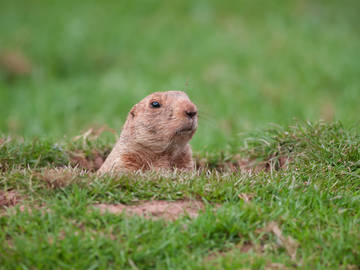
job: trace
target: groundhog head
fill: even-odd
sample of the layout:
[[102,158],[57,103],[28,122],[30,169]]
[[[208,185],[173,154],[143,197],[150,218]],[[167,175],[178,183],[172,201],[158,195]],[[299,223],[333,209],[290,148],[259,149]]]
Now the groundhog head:
[[191,139],[195,132],[198,124],[197,111],[196,107],[185,93],[180,91],[169,91],[165,92],[156,92],[146,97],[133,107],[129,114],[123,130],[127,134],[122,134],[124,138],[131,139],[131,141],[155,152],[162,152],[172,148],[172,146],[177,147],[185,144]]

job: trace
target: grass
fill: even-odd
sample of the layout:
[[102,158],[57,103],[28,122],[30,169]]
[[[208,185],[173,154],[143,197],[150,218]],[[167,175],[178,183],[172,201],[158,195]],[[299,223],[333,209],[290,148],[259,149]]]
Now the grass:
[[[2,146],[2,164],[7,164],[0,178],[1,190],[16,192],[19,198],[18,204],[2,213],[0,218],[1,230],[0,261],[3,268],[122,268],[229,269],[245,267],[260,269],[280,267],[292,269],[356,269],[359,264],[360,179],[360,138],[358,133],[343,127],[340,123],[321,123],[297,123],[281,131],[277,129],[264,131],[260,137],[252,136],[252,143],[244,144],[239,152],[246,156],[275,160],[275,153],[288,156],[291,161],[287,169],[263,171],[258,173],[206,171],[194,174],[180,174],[160,175],[151,173],[100,177],[89,171],[71,168],[70,153],[75,150],[85,152],[87,147],[93,150],[96,144],[103,145],[97,140],[86,145],[63,141],[62,153],[45,151],[48,155],[39,157],[40,148],[48,149],[51,144],[45,141],[32,144],[9,142]],[[149,220],[138,217],[100,213],[91,207],[97,203],[119,203],[132,204],[138,200],[164,200],[196,199],[204,201],[208,207],[195,219],[183,217],[175,221]],[[224,163],[223,156],[213,157],[212,162]],[[26,163],[32,157],[38,162]],[[62,170],[57,175],[54,166]],[[243,193],[251,199],[243,200]],[[276,234],[276,226],[282,235]]]
[[[0,269],[90,269],[124,268],[129,269],[243,269],[359,269],[360,261],[360,183],[360,141],[359,134],[360,66],[359,1],[354,0],[234,1],[105,1],[32,1],[18,0],[0,2]],[[111,132],[96,134],[105,125],[119,132],[130,107],[153,90],[184,89],[199,108],[199,129],[191,142],[198,165],[208,169],[196,173],[159,175],[154,173],[99,177],[94,172],[111,148],[116,138]],[[99,213],[93,206],[99,203],[118,204],[132,204],[144,200],[200,200],[207,206],[195,220],[185,216],[174,221],[145,219],[140,217]],[[265,169],[257,173],[241,171],[240,167],[245,158],[250,165]],[[75,137],[90,128],[95,131],[88,136]]]

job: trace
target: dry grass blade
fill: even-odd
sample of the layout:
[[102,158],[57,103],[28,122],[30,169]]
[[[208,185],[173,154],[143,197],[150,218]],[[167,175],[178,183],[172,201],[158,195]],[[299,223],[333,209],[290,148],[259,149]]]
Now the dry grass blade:
[[72,141],[76,141],[80,139],[84,139],[82,140],[85,141],[89,139],[91,140],[95,140],[98,139],[101,134],[105,132],[109,132],[115,134],[113,135],[117,136],[117,134],[115,130],[108,127],[109,126],[103,125],[104,126],[96,127],[92,127],[90,128],[82,134],[74,137]]
[[245,202],[248,203],[253,199],[255,195],[254,194],[250,194],[242,193],[237,196]]
[[15,191],[1,191],[0,189],[0,207],[9,207],[17,205],[18,203],[22,201],[22,199],[20,195]]
[[260,231],[265,232],[269,232],[274,233],[274,234],[277,238],[280,245],[284,246],[284,247],[289,255],[293,261],[296,261],[296,255],[298,247],[298,243],[293,239],[290,236],[286,237],[283,234],[281,230],[276,222],[270,222],[265,228],[260,230]]
[[68,185],[73,181],[80,175],[81,175],[81,171],[79,171],[73,168],[55,168],[53,169],[44,169],[39,173],[36,174],[36,177],[46,182],[47,186],[51,188],[59,188],[64,187]]

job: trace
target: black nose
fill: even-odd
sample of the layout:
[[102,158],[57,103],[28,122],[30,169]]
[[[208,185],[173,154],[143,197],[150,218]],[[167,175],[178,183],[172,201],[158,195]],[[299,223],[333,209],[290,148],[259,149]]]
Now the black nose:
[[191,118],[193,118],[197,113],[197,111],[185,111],[185,114]]

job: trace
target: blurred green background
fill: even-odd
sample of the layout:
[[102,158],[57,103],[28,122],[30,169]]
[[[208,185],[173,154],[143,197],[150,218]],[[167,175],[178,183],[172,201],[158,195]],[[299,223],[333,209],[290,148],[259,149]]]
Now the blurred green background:
[[186,91],[200,109],[200,120],[199,129],[192,142],[196,151],[221,149],[230,143],[238,133],[255,129],[270,123],[289,124],[296,118],[302,120],[342,120],[347,126],[356,123],[360,115],[360,0],[335,1],[327,0],[306,1],[302,0],[287,1],[283,0],[267,1],[252,0],[214,1],[151,1],[102,1],[0,0],[0,133],[25,137],[44,136],[58,138],[75,136],[92,126],[106,125],[119,131],[130,108],[146,95],[154,91],[176,89]]

